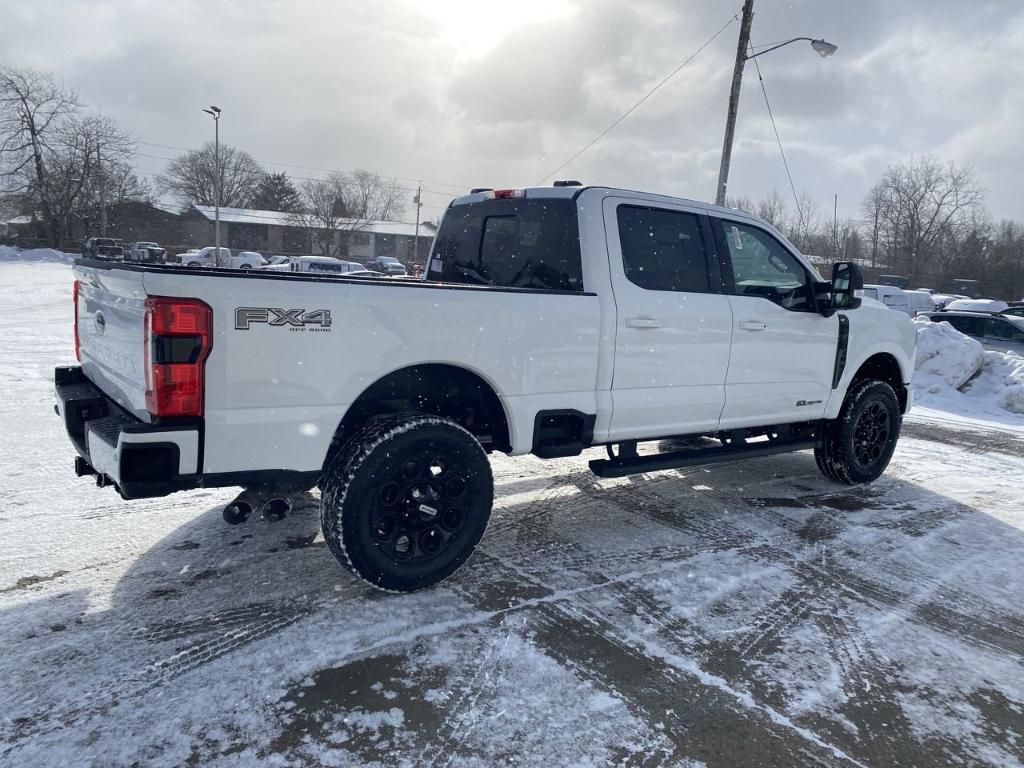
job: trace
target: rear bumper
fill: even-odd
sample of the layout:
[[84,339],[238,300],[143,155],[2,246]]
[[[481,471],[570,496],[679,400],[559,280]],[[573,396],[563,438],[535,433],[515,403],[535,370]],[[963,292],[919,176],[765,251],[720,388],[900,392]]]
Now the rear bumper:
[[75,462],[78,475],[95,475],[98,486],[113,485],[124,499],[148,498],[197,487],[200,483],[201,424],[197,422],[177,423],[170,425],[144,423],[127,413],[86,378],[79,366],[55,369],[56,409],[80,458]]

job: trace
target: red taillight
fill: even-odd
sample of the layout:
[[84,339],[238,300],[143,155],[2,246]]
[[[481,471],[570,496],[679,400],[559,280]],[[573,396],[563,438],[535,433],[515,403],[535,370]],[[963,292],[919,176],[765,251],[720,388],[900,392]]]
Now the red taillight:
[[199,300],[164,297],[151,297],[146,300],[145,329],[145,364],[147,409],[152,415],[160,417],[199,417],[203,416],[205,363],[212,345],[212,312],[209,306]]
[[74,320],[74,344],[76,359],[81,363],[81,351],[79,331],[79,316],[78,318],[79,308],[80,282],[76,279],[73,284]]

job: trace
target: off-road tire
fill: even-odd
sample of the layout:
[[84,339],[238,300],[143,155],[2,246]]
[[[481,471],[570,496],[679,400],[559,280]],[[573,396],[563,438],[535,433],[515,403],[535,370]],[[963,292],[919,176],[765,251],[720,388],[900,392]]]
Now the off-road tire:
[[[376,418],[330,455],[320,479],[322,532],[330,552],[346,567],[373,586],[386,591],[406,592],[428,587],[452,575],[471,555],[484,533],[493,505],[493,478],[487,454],[473,435],[455,422],[435,416],[414,413]],[[423,505],[414,500],[423,488],[428,489],[432,500]],[[430,456],[439,459],[443,469],[437,476],[432,475],[433,461]],[[411,552],[402,553],[403,535],[411,542]],[[443,539],[439,552],[429,553]],[[413,464],[423,464],[413,475]]]
[[901,425],[901,416],[897,396],[889,384],[879,380],[862,380],[853,382],[837,418],[823,423],[819,432],[814,453],[817,465],[825,476],[835,481],[851,485],[871,482],[881,475],[888,465],[898,441]]

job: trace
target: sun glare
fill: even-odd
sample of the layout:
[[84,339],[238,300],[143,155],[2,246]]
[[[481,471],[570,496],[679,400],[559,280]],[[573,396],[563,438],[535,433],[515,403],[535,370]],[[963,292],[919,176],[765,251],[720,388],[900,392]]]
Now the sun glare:
[[572,5],[570,0],[518,0],[514,3],[503,3],[492,0],[435,0],[421,4],[422,12],[437,22],[442,29],[442,38],[454,48],[462,58],[476,58],[488,52],[510,33],[530,23],[555,19],[568,14]]

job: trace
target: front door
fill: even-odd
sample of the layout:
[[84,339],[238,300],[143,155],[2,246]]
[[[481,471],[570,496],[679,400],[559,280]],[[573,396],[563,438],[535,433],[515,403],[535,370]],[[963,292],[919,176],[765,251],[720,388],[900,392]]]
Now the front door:
[[733,339],[726,385],[726,400],[721,422],[722,428],[777,424],[822,418],[830,394],[838,340],[838,315],[825,318],[816,309],[812,274],[786,246],[768,231],[751,223],[715,218],[712,222],[722,259],[723,278],[727,286],[733,317]]
[[716,431],[725,399],[724,390],[732,329],[732,311],[727,297],[721,293],[721,284],[706,216],[684,205],[648,204],[634,200],[610,198],[603,203],[616,316],[615,344],[610,441]]

